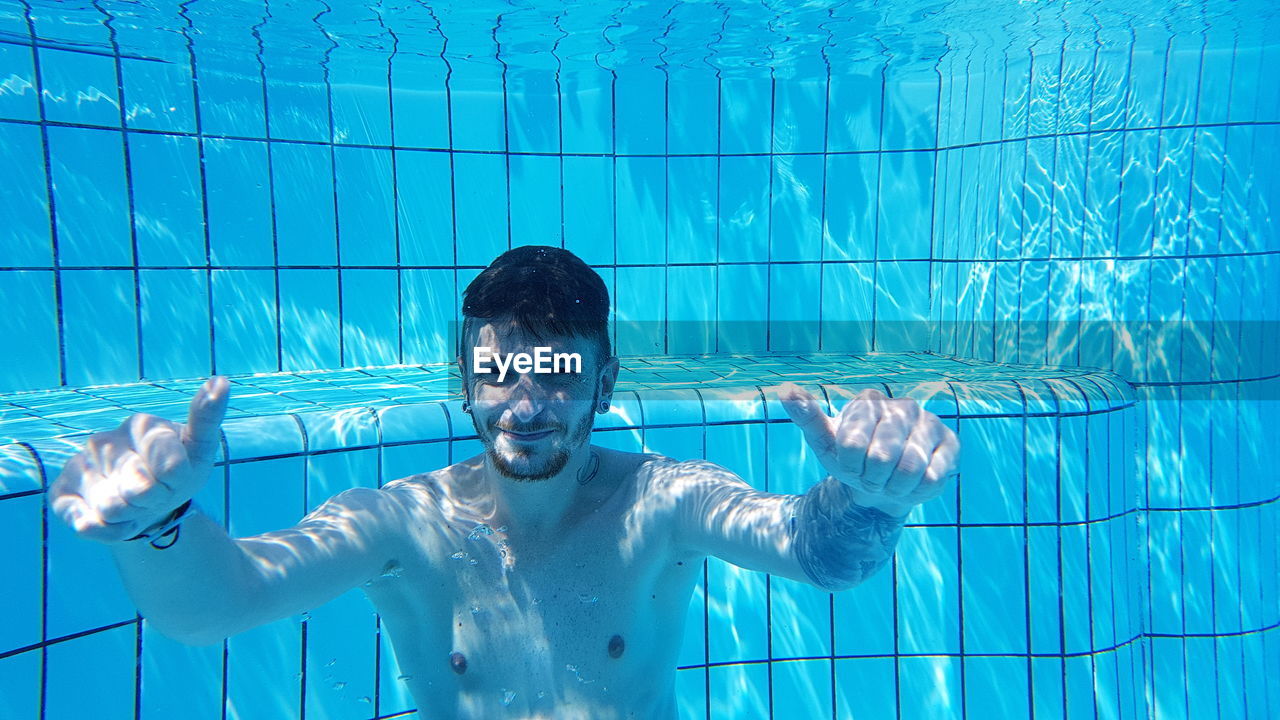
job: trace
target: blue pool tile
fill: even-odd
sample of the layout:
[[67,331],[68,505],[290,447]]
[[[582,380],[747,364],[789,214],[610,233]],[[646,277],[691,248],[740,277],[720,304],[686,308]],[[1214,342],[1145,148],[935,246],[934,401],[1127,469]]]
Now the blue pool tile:
[[424,440],[447,439],[451,434],[449,420],[439,403],[424,403],[389,407],[381,410],[378,415],[383,443],[413,442]]
[[335,222],[333,167],[330,147],[299,143],[277,143],[271,148],[274,185],[274,206],[278,263],[285,265],[330,265],[336,263],[337,246],[334,240]]
[[251,56],[237,56],[231,53],[201,53],[197,46],[197,55],[201,60],[199,67],[199,114],[203,132],[207,134],[249,137],[265,137],[266,125],[263,103],[263,87],[260,75],[255,71],[245,72],[244,68],[258,68],[258,60]]
[[51,127],[47,129],[59,240],[59,254],[62,266],[130,265],[132,260],[123,148],[120,132],[72,127]]
[[382,457],[381,463],[382,473],[381,480],[383,484],[413,475],[430,472],[449,466],[449,442],[428,442],[410,445],[385,446],[381,449]]
[[719,152],[726,154],[743,153],[768,153],[771,149],[770,124],[760,121],[770,114],[772,99],[772,84],[768,78],[746,77],[727,77],[720,80],[719,103]]
[[714,663],[733,662],[762,659],[768,656],[768,619],[765,613],[767,582],[766,575],[738,567],[714,557],[708,560],[708,613],[707,624],[708,660]]
[[1060,567],[1060,541],[1058,528],[1041,526],[1028,528],[1027,553],[1029,573],[1027,583],[1027,610],[1029,615],[1031,652],[1055,654],[1062,651],[1061,631],[1062,627],[1060,605],[1063,579]]
[[1094,656],[1084,655],[1064,659],[1066,695],[1066,717],[1070,719],[1081,718],[1095,718],[1098,699],[1102,689],[1096,688],[1094,680],[1095,662]]
[[708,157],[673,157],[668,160],[667,181],[667,258],[670,263],[714,262],[716,258],[717,240],[716,177],[716,159]]
[[84,714],[84,698],[92,698],[95,716],[108,720],[125,720],[135,716],[136,625],[130,624],[121,627],[105,630],[51,646],[47,649],[44,718],[78,718]]
[[699,571],[697,583],[693,589],[686,611],[684,626],[684,632],[677,657],[677,666],[701,665],[707,663],[705,640],[706,592],[702,579],[703,573]]
[[881,110],[883,99],[883,72],[881,67],[872,66],[865,70],[834,74],[830,78],[827,108],[827,151],[832,152],[878,150],[880,145]]
[[6,68],[6,79],[0,87],[0,118],[28,120],[36,120],[40,116],[35,89],[34,66],[31,48],[22,45],[6,43],[0,46],[0,66]]
[[1058,518],[1058,472],[1059,454],[1058,425],[1054,418],[1036,417],[1025,420],[1025,468],[1028,522],[1055,522]]
[[1087,578],[1089,570],[1086,525],[1070,525],[1061,527],[1060,534],[1061,544],[1062,600],[1064,653],[1083,653],[1092,649],[1091,629],[1092,621],[1090,590],[1087,582],[1068,581],[1067,578],[1080,579]]
[[342,302],[343,367],[396,364],[399,360],[397,278],[397,271],[388,269],[345,269],[340,271]]
[[1113,647],[1117,640],[1115,629],[1117,615],[1113,588],[1124,586],[1115,584],[1116,579],[1113,567],[1113,537],[1118,521],[1098,522],[1088,526],[1089,580],[1091,584],[1091,646],[1095,648]]
[[814,309],[821,307],[822,299],[820,294],[822,266],[817,264],[783,264],[769,266],[769,349],[775,351],[800,351],[818,346],[819,319],[815,316]]
[[[56,638],[130,620],[135,617],[135,608],[125,591],[109,550],[105,545],[80,538],[62,520],[51,516],[48,523],[47,553],[48,567],[45,582],[48,597],[45,609],[46,637]],[[128,627],[130,649],[133,644],[133,627]],[[87,593],[86,588],[93,588],[93,593]],[[50,679],[54,677],[52,669]]]
[[371,716],[376,680],[374,669],[376,619],[368,600],[359,590],[352,590],[310,611],[307,626],[305,662],[305,699],[307,715],[335,719],[362,720]]
[[139,272],[139,289],[141,302],[142,348],[142,376],[150,378],[177,378],[202,376],[209,372],[211,359],[209,330],[208,287],[207,276],[203,270],[143,270]]
[[[561,148],[560,97],[555,74],[542,71],[538,69],[509,68],[507,72],[507,135],[510,152],[530,152],[559,153]],[[512,157],[513,162],[518,158]]]
[[[260,415],[256,416],[229,419],[224,422],[222,428],[229,460],[240,460],[301,453],[304,447],[302,434],[294,415]],[[236,408],[237,403],[243,403],[248,392],[239,392],[233,385],[229,408]]]
[[338,230],[340,242],[340,257],[343,265],[395,265],[397,261],[395,219],[393,211],[393,178],[391,168],[391,154],[390,150],[342,147],[335,149]]
[[[365,408],[351,408],[344,410],[300,413],[295,416],[302,421],[307,438],[306,447],[310,453],[356,447],[374,446],[379,443],[379,428],[376,414]],[[312,457],[309,468],[313,478],[319,468],[331,463],[332,459],[340,459],[356,452]],[[363,481],[353,475],[348,482],[372,487],[373,480]],[[327,489],[327,494],[331,495],[348,485]],[[311,494],[312,506],[326,495],[319,498]],[[376,471],[365,472],[376,479]],[[361,470],[368,471],[368,467]]]
[[400,262],[409,265],[451,265],[454,261],[453,201],[450,158],[447,154],[396,150],[396,192],[400,242]]
[[717,322],[716,327],[718,352],[748,352],[761,350],[767,347],[768,324],[759,320],[767,316],[768,294],[763,291],[767,282],[768,264],[748,264],[744,265],[720,265],[717,269]]
[[705,669],[700,667],[676,671],[675,692],[679,720],[701,720],[706,717],[706,708],[708,701],[708,692]]
[[613,170],[612,159],[603,157],[565,157],[563,161],[564,214],[563,219],[564,247],[573,252],[588,264],[610,264],[614,263]]
[[1032,51],[1029,97],[1028,104],[1028,135],[1050,135],[1057,132],[1056,120],[1062,76],[1061,69],[1062,53],[1060,48],[1054,47],[1046,41]]
[[[1057,121],[1056,132],[1061,134],[1085,132],[1090,128],[1090,103],[1095,94],[1091,84],[1076,79],[1093,78],[1098,68],[1097,49],[1093,47],[1066,50],[1061,53],[1060,80],[1061,85],[1056,109]],[[1118,95],[1114,92],[1107,92],[1103,94]]]
[[928,311],[928,262],[902,262],[881,262],[876,265],[877,279],[875,304],[877,323],[875,327],[875,349],[881,351],[906,351],[924,347],[927,341],[927,329],[924,324]]
[[417,706],[409,691],[407,682],[411,680],[412,676],[402,672],[395,658],[394,650],[389,642],[381,642],[378,647],[379,667],[379,674],[377,686],[379,709],[384,715],[411,711]]
[[1001,146],[997,188],[999,209],[996,220],[997,227],[995,239],[997,259],[1007,259],[1020,258],[1022,249],[1022,233],[1025,219],[1024,212],[1025,179],[1028,155],[1025,142],[1006,142]]
[[[834,594],[834,652],[838,655],[867,655],[890,656],[894,653],[893,593],[894,578],[892,567],[885,567],[866,579],[853,590]],[[841,684],[838,678],[837,687]]]
[[[599,429],[622,428],[638,428],[644,425],[643,409],[636,393],[631,391],[616,391],[612,397],[609,413],[596,417],[595,428]],[[630,437],[635,433],[624,433]]]
[[763,262],[769,259],[769,217],[770,211],[769,184],[770,162],[767,157],[757,156],[724,157],[719,160],[718,206],[719,258],[721,262]]
[[[0,598],[0,611],[7,620],[0,630],[0,653],[40,642],[41,602],[43,585],[42,518],[43,495],[30,495],[0,500],[0,536],[8,549],[6,562],[8,581],[15,588],[23,588],[23,592],[11,592]],[[6,480],[0,480],[0,484],[10,485]],[[50,522],[61,522],[51,517]],[[0,492],[8,491],[7,487]]]
[[1065,712],[1064,661],[1062,658],[1042,657],[1031,659],[1032,687],[1032,706],[1036,717],[1062,717]]
[[717,116],[718,86],[714,76],[699,71],[667,69],[668,80],[666,98],[667,130],[667,152],[673,154],[702,153],[716,153],[718,145],[717,128],[712,119]]
[[823,239],[822,258],[828,260],[866,260],[874,258],[875,251],[880,159],[877,154],[832,155],[827,157],[827,190],[825,200],[825,226],[822,230]]
[[820,153],[824,151],[825,122],[824,113],[828,104],[826,78],[778,80],[774,82],[774,104],[772,153]]
[[826,351],[869,352],[872,345],[872,307],[874,286],[871,279],[876,265],[870,263],[827,263],[822,266],[823,301],[820,310],[822,350]]
[[898,606],[897,631],[900,652],[915,653],[957,653],[959,649],[959,613],[956,536],[955,529],[943,528],[908,527],[903,530],[896,554]]
[[929,212],[933,183],[934,156],[931,152],[885,153],[882,158],[877,247],[877,257],[884,259],[917,259],[929,257],[930,219]]
[[714,329],[708,319],[715,317],[714,307],[715,299],[714,288],[715,270],[714,266],[669,266],[666,273],[666,312],[668,323],[666,337],[667,344],[666,351],[671,354],[701,353],[714,351]]
[[489,64],[453,62],[449,82],[452,117],[452,147],[460,150],[483,151],[503,150],[506,146],[505,131],[505,110],[503,100],[502,72],[500,67]]
[[773,663],[772,667],[773,699],[776,708],[786,708],[786,712],[794,712],[796,717],[820,718],[830,712],[832,705],[832,660],[817,659]]
[[667,196],[666,159],[651,157],[618,158],[616,170],[616,201],[617,255],[619,263],[665,263],[667,258]]
[[969,657],[964,659],[965,672],[964,693],[965,712],[980,717],[1001,717],[1006,718],[1031,717],[1031,706],[1029,694],[1029,681],[1030,671],[1027,658],[991,657]]
[[281,365],[285,370],[314,370],[340,366],[338,339],[340,331],[338,305],[338,271],[330,269],[302,270],[279,270]]
[[1023,256],[1031,258],[1048,258],[1052,217],[1053,178],[1055,143],[1054,138],[1037,138],[1027,141],[1024,177],[1026,185],[1022,193]]
[[1195,131],[1189,128],[1174,128],[1161,131],[1159,140],[1161,159],[1156,171],[1156,189],[1154,216],[1154,234],[1152,241],[1151,254],[1159,256],[1176,256],[1187,251],[1188,218],[1194,153]]
[[1081,187],[1085,185],[1085,173],[1088,138],[1081,136],[1057,138],[1054,162],[1053,202],[1049,257],[1079,257],[1081,253],[1081,222],[1083,215]]
[[772,163],[771,206],[769,217],[770,249],[769,259],[775,261],[814,261],[822,259],[821,221],[824,186],[824,158],[819,155],[776,156]]
[[401,299],[400,320],[403,339],[403,362],[451,362],[457,353],[449,342],[449,324],[456,322],[459,291],[455,284],[454,271],[446,270],[402,270],[401,275]]
[[898,659],[898,677],[899,693],[903,701],[899,706],[900,718],[914,720],[923,720],[942,717],[954,717],[962,714],[963,689],[960,683],[960,661],[955,657],[903,657]]
[[501,156],[458,154],[454,156],[456,245],[457,260],[459,264],[485,266],[508,247],[508,226],[506,213],[493,212],[491,208],[504,207],[507,195],[505,161]]
[[899,705],[896,695],[895,664],[893,658],[858,658],[854,659],[836,659],[835,664],[835,680],[836,712],[838,718],[852,718],[858,720],[876,718],[886,718],[895,716]]
[[737,664],[709,668],[711,718],[718,720],[765,720],[770,717],[769,666],[762,664]]
[[[569,204],[569,197],[561,195],[563,169],[569,160],[555,157],[517,155],[509,157],[511,236],[513,246],[530,244],[560,246],[568,234],[568,228],[562,216],[562,202],[567,212],[564,217],[575,215],[580,208]],[[593,226],[582,224],[575,226],[575,235],[589,234]],[[612,247],[612,227],[607,237],[593,237],[590,241],[599,242],[606,239]],[[593,192],[604,193],[610,190],[597,188]],[[589,214],[602,212],[586,208]],[[580,160],[600,160],[595,157]],[[578,243],[583,244],[584,240],[579,236]],[[585,192],[590,193],[590,189],[582,188]]]
[[886,77],[885,88],[881,147],[885,150],[900,150],[930,148],[935,146],[938,117],[938,77],[930,68],[929,70],[889,71]]
[[132,272],[123,270],[80,270],[63,273],[62,305],[67,365],[67,383],[75,385],[97,384],[134,381],[139,378],[139,353],[135,294]]
[[391,145],[391,120],[390,95],[388,91],[388,70],[385,64],[365,64],[356,62],[354,57],[348,57],[346,62],[336,62],[329,66],[329,85],[333,117],[333,141],[361,145]]
[[569,153],[607,153],[613,150],[613,123],[612,110],[614,94],[612,76],[606,70],[593,68],[560,74],[560,113],[562,125],[563,151]]
[[45,118],[50,121],[113,127],[120,127],[120,103],[116,78],[116,67],[112,57],[43,47],[39,51]]
[[1024,567],[1025,547],[1022,530],[1014,527],[974,528],[962,529],[962,562],[969,568],[986,566],[1000,569],[998,576],[965,575],[962,579],[964,622],[963,629],[966,653],[989,654],[1027,654],[1027,594]]
[[20,353],[4,353],[0,362],[0,390],[6,391],[59,386],[59,335],[55,310],[54,273],[49,271],[0,271],[0,298],[6,306],[24,308],[22,313],[4,313],[0,318],[0,333],[16,346],[25,349]]
[[1169,41],[1163,72],[1163,90],[1160,116],[1162,125],[1188,125],[1196,122],[1196,99],[1201,90],[1201,39],[1175,34]]
[[398,53],[391,61],[391,100],[393,112],[395,146],[407,148],[450,148],[447,84],[444,80],[448,71],[444,58],[437,56],[425,56],[412,53]]
[[227,706],[237,708],[233,716],[239,720],[255,720],[300,715],[298,704],[302,676],[301,625],[292,617],[255,628],[228,638],[226,689]]
[[268,169],[268,148],[264,142],[205,138],[204,143],[209,238],[213,264],[218,265],[272,265],[274,258],[271,196]]
[[1018,52],[1012,56],[1006,55],[1004,59],[1004,75],[1005,79],[1002,122],[1005,139],[1024,138],[1028,135],[1028,108],[1031,66],[1030,55],[1024,52]]
[[1025,520],[1026,484],[1031,480],[1025,472],[1023,452],[1024,442],[1022,422],[1021,418],[965,418],[960,421],[960,436],[966,448],[959,459],[963,482],[959,483],[962,518],[969,523],[1019,523]]
[[1249,122],[1254,121],[1262,86],[1259,81],[1262,70],[1263,51],[1259,48],[1239,47],[1235,47],[1229,85],[1230,101],[1226,109],[1228,122]]
[[222,644],[202,646],[190,646],[172,640],[161,634],[149,623],[143,622],[140,715],[146,720],[159,720],[170,717],[188,717],[194,720],[222,720]]
[[[49,203],[39,127],[2,123],[0,127],[0,161],[8,170],[0,180],[0,213],[7,219],[0,231],[0,243],[5,249],[4,265],[12,267],[48,267],[52,265],[52,244],[50,238]],[[0,45],[0,53],[9,46]]]
[[124,87],[124,96],[126,124],[131,128],[177,132],[191,132],[195,131],[194,99],[191,69],[187,63],[155,61],[123,57],[120,61]]
[[212,277],[215,371],[224,374],[271,371],[278,368],[279,335],[276,323],[276,291],[274,274],[268,270],[213,270]]
[[[26,446],[15,443],[0,445],[0,494],[9,494],[42,489],[45,480],[42,476],[42,468],[34,453]],[[4,434],[10,434],[9,428],[15,421],[9,420],[3,423]],[[48,481],[53,481],[51,476]]]
[[196,139],[174,135],[134,133],[130,135],[129,150],[138,260],[139,265],[168,266],[202,266],[206,261],[199,149]]
[[0,711],[5,717],[22,718],[38,717],[41,713],[40,698],[42,683],[42,652],[38,649],[0,659]]
[[616,91],[615,131],[617,144],[617,152],[629,154],[667,153],[664,124],[669,116],[666,94],[666,74],[656,69],[635,67],[619,71],[615,85]]

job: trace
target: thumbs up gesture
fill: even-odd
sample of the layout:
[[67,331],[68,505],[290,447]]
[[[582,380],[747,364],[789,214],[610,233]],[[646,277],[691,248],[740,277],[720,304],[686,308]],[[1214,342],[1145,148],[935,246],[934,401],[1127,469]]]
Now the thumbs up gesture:
[[904,516],[915,506],[937,496],[945,489],[948,478],[958,474],[959,441],[955,433],[934,414],[922,409],[913,398],[889,398],[875,389],[864,390],[846,404],[837,417],[828,416],[810,393],[790,382],[780,388],[779,397],[790,417],[801,429],[807,442],[825,469],[835,478],[855,490],[854,500],[861,506],[875,508],[895,516]]
[[191,498],[208,479],[218,448],[219,431],[227,406],[229,383],[224,377],[212,377],[200,388],[190,406],[188,422],[184,425],[146,414],[134,414],[115,429],[90,436],[83,451],[71,458],[48,491],[50,507],[81,537],[107,543],[129,540],[167,517],[174,510]]

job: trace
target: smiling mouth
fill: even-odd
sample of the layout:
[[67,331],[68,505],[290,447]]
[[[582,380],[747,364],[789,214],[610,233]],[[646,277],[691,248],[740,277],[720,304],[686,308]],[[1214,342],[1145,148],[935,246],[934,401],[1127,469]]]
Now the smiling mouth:
[[551,435],[554,429],[546,429],[535,431],[516,431],[499,428],[502,433],[509,438],[520,441],[535,441]]

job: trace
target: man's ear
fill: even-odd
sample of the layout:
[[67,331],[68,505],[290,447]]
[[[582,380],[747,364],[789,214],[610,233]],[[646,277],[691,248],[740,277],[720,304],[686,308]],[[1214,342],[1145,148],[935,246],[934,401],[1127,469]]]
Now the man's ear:
[[458,368],[460,376],[460,382],[465,401],[469,403],[469,390],[467,380],[467,376],[465,364],[462,356],[458,354],[455,358]]
[[615,388],[618,374],[620,369],[620,360],[616,357],[610,357],[602,366],[599,378],[600,399],[604,402],[611,402],[611,398]]

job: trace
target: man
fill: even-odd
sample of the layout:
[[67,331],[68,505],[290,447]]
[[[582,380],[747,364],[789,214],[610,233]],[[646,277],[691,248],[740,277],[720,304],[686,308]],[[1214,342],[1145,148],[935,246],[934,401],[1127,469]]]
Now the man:
[[[939,494],[956,468],[959,444],[953,432],[914,402],[863,391],[832,419],[806,391],[791,385],[780,391],[784,405],[831,476],[802,496],[759,493],[730,471],[710,463],[609,450],[589,444],[594,414],[607,412],[619,366],[607,337],[608,293],[600,277],[567,250],[524,246],[501,255],[469,285],[464,296],[460,364],[466,405],[485,453],[442,469],[396,481],[378,489],[358,488],[339,493],[292,528],[237,540],[186,502],[210,475],[228,395],[228,381],[214,377],[196,394],[186,426],[138,414],[114,430],[93,436],[49,490],[51,505],[80,535],[109,544],[139,612],[162,633],[191,644],[210,644],[243,630],[314,607],[361,585],[385,622],[399,665],[424,718],[675,718],[674,668],[690,594],[705,556],[836,590],[852,587],[888,562],[910,508]],[[581,361],[546,373],[516,358],[538,356],[540,347]]]

